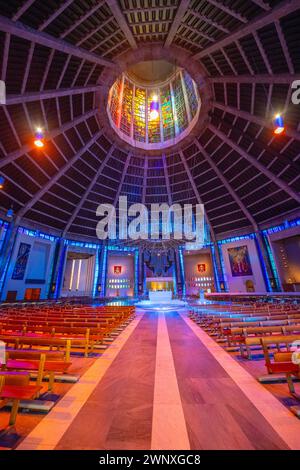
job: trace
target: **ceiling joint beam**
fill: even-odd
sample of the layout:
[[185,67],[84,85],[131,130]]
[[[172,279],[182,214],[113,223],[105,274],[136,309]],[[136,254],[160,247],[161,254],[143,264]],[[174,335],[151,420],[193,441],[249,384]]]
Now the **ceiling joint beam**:
[[89,62],[104,66],[111,68],[116,68],[117,66],[114,62],[91,53],[83,49],[77,47],[60,39],[57,39],[48,34],[41,32],[39,32],[19,22],[14,22],[7,18],[0,15],[0,31],[2,31],[16,36],[23,39],[55,50],[81,58]]
[[171,44],[174,38],[183,19],[189,7],[190,1],[191,0],[181,0],[180,4],[176,12],[173,22],[171,26],[167,37],[164,46],[168,48]]

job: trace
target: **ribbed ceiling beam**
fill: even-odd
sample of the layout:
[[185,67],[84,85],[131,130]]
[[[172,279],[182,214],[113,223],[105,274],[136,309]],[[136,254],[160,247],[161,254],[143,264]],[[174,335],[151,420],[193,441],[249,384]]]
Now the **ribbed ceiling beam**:
[[[46,134],[46,140],[50,140],[54,138],[81,123],[94,116],[98,113],[98,109],[94,109],[82,115],[76,119],[67,123],[60,127],[55,129],[50,132]],[[17,159],[27,153],[30,152],[36,148],[34,145],[33,138],[32,139],[32,143],[23,146],[16,151],[9,154],[5,157],[0,160],[0,168],[1,168]]]
[[258,230],[258,226],[256,222],[237,194],[231,186],[230,184],[221,172],[211,157],[201,144],[200,144],[196,138],[195,144],[206,159],[210,166],[214,171],[225,187],[229,193],[238,205],[255,230],[256,231]]
[[273,8],[269,11],[263,14],[239,28],[238,30],[222,39],[204,50],[194,55],[193,57],[199,59],[208,55],[216,51],[253,32],[260,29],[269,24],[274,22],[282,17],[286,16],[292,13],[300,8],[299,4],[299,0],[287,0],[277,5],[279,6]]
[[[260,126],[272,130],[274,129],[274,127],[271,119],[267,120],[253,114],[237,109],[237,108],[214,101],[213,106],[225,112],[233,113],[233,115],[259,125]],[[285,135],[296,140],[300,140],[300,133],[296,130],[286,127],[285,130]]]
[[69,230],[72,224],[76,218],[79,212],[85,203],[88,196],[97,182],[102,173],[104,168],[111,156],[116,146],[112,145],[109,151],[104,159],[100,165],[96,173],[90,183],[85,192],[81,198],[80,202],[76,207],[76,208],[72,214],[72,215],[67,223],[62,235],[65,238],[66,234]]
[[239,75],[213,76],[209,76],[208,79],[213,83],[223,83],[252,84],[250,83],[259,84],[286,84],[291,85],[294,80],[300,80],[300,74],[283,74],[275,75],[255,74],[253,75]]
[[181,0],[180,4],[175,15],[173,22],[171,26],[167,37],[164,45],[166,47],[170,46],[174,38],[183,19],[186,13],[190,3],[190,0]]
[[231,140],[228,136],[211,124],[209,124],[208,127],[214,135],[218,136],[222,140],[243,157],[263,174],[269,178],[272,181],[280,188],[288,194],[288,195],[299,203],[300,203],[300,194],[295,192],[289,185],[278,177],[272,172],[264,165],[260,163],[257,159],[246,152],[241,147]]
[[129,26],[119,6],[119,3],[115,0],[107,0],[106,2],[115,18],[120,28],[123,32],[128,42],[133,49],[137,49],[137,44]]
[[46,19],[38,29],[39,31],[43,31],[45,29],[61,14],[73,3],[74,3],[75,0],[66,0],[58,9],[54,11],[54,12],[50,17]]
[[269,11],[271,7],[266,3],[264,2],[266,1],[260,0],[252,0],[253,4],[254,3],[266,11]]
[[7,95],[6,102],[7,105],[14,105],[19,104],[41,100],[45,100],[67,96],[71,96],[75,95],[95,92],[99,90],[101,86],[99,85],[93,85],[91,86],[77,87],[65,89],[59,89],[49,90],[34,92],[30,92],[18,95]]
[[[198,190],[197,188],[193,177],[184,155],[182,151],[179,151],[179,154],[184,167],[186,172],[197,201],[198,204],[202,204],[204,205]],[[213,227],[207,215],[208,214],[205,214],[208,225],[210,229],[211,235],[213,242],[216,239]]]
[[222,25],[203,15],[191,9],[189,9],[187,13],[192,15],[202,21],[222,31],[227,34],[231,33],[230,32],[227,28]]
[[45,33],[39,32],[19,22],[14,22],[7,18],[0,15],[0,30],[24,39],[64,53],[73,55],[74,57],[78,57],[90,62],[93,63],[111,68],[115,68],[116,64],[95,54],[90,53],[85,50],[72,45],[69,43],[59,39],[57,39]]
[[113,203],[114,207],[116,207],[121,193],[125,178],[127,174],[128,169],[132,154],[130,153],[128,153],[125,164],[123,169],[121,178],[117,192]]
[[168,199],[168,203],[170,207],[172,204],[172,198],[170,184],[168,172],[166,158],[165,154],[163,154],[162,157],[164,172],[166,184]]
[[105,0],[102,0],[89,9],[85,14],[79,17],[77,21],[73,22],[69,28],[61,33],[60,38],[62,38],[62,39],[66,37],[72,32],[78,28],[82,23],[91,17],[106,3]]
[[219,9],[243,23],[247,23],[247,18],[243,16],[242,15],[231,8],[230,8],[219,1],[213,0],[207,0],[208,3]]
[[147,182],[148,164],[148,159],[149,158],[145,157],[144,167],[143,180],[142,197],[142,204],[145,204],[146,194],[147,186]]
[[102,131],[98,131],[80,150],[80,151],[75,154],[60,170],[55,176],[51,177],[47,183],[40,189],[28,203],[24,205],[20,211],[17,214],[18,217],[23,217],[26,213],[29,210],[49,191],[53,185],[57,183],[57,182],[65,172],[69,170],[84,153],[89,150],[89,148],[93,146],[102,134]]
[[32,5],[35,1],[36,0],[27,0],[17,11],[15,15],[12,17],[13,21],[17,21]]

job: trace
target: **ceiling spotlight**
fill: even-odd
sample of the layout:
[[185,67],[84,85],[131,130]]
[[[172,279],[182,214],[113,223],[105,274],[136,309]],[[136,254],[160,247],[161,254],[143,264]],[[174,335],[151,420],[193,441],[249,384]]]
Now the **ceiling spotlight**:
[[280,115],[279,113],[275,115],[274,122],[274,133],[275,135],[279,135],[283,133],[285,129],[284,124],[283,118],[281,114]]
[[42,140],[38,139],[37,139],[34,141],[34,145],[38,148],[43,148],[44,146],[44,144]]
[[14,212],[12,208],[10,208],[10,210],[9,208],[6,214],[6,215],[8,218],[12,218],[14,214]]
[[0,176],[0,190],[3,189],[5,181],[5,178],[2,176]]
[[42,129],[43,128],[38,127],[36,128],[34,144],[37,148],[43,148],[44,146],[44,133]]

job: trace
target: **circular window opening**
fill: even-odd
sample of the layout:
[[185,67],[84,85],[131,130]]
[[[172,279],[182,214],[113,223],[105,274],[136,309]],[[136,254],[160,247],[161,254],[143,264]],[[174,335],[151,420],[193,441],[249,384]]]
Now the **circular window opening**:
[[118,78],[110,89],[108,101],[108,114],[111,125],[120,138],[135,147],[150,150],[162,149],[175,145],[188,135],[198,120],[201,104],[197,86],[187,71],[164,60],[141,62],[131,67]]

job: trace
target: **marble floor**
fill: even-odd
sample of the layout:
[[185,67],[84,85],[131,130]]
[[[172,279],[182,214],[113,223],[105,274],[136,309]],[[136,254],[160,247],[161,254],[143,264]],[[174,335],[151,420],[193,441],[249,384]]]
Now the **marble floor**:
[[95,449],[99,450],[124,449],[160,449],[164,450],[207,449],[251,449],[255,450],[270,449],[300,449],[300,421],[250,374],[193,322],[189,320],[184,311],[145,311],[139,310],[136,317],[99,359],[94,362],[78,383],[74,385],[55,407],[19,445],[17,449]]

